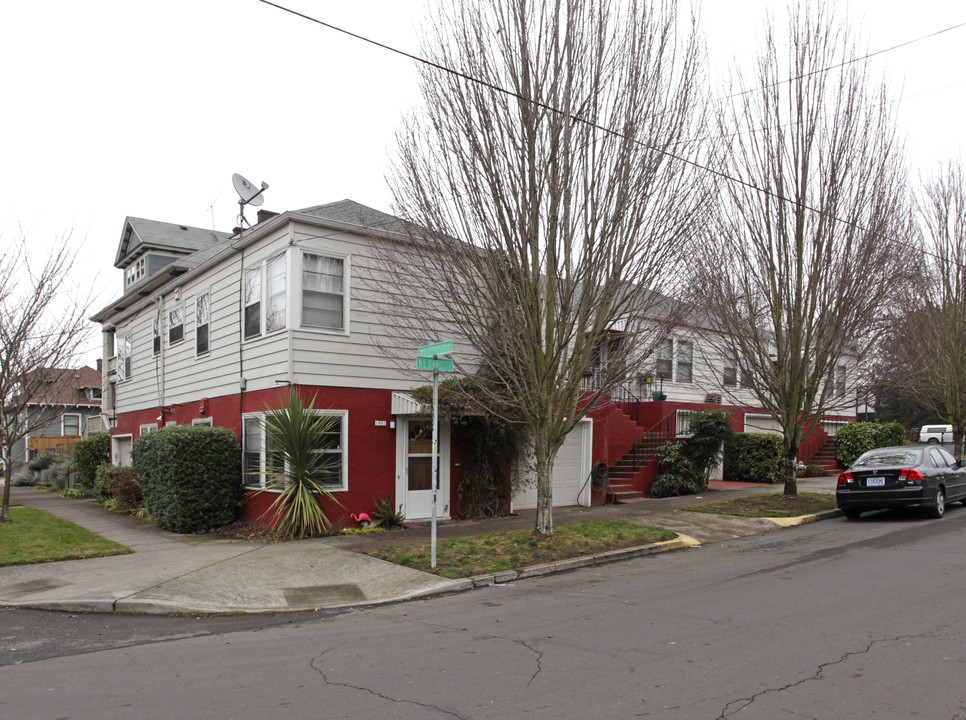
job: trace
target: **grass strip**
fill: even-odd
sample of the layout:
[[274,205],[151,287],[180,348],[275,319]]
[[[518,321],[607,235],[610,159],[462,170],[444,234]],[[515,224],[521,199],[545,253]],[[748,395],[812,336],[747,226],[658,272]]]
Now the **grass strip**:
[[507,531],[439,540],[437,544],[437,567],[435,571],[430,568],[431,548],[429,542],[376,549],[370,552],[372,556],[398,564],[450,578],[460,578],[506,571],[629,547],[634,547],[672,539],[677,536],[674,532],[661,528],[637,525],[620,521],[596,520],[556,525],[552,536],[546,537],[537,536],[530,530]]
[[786,496],[781,493],[752,495],[727,501],[709,503],[688,507],[689,511],[745,517],[795,517],[817,513],[837,508],[835,494],[817,493],[800,493],[796,496]]
[[0,523],[0,566],[21,565],[131,553],[129,548],[104,538],[88,530],[38,509],[26,507],[15,507],[10,514],[10,522]]

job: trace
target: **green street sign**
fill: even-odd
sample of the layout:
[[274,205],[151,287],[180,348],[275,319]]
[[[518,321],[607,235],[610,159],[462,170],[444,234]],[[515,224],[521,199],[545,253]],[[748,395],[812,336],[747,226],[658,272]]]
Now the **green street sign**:
[[420,347],[417,350],[417,358],[432,358],[433,356],[451,354],[453,351],[453,341],[446,341]]
[[442,372],[454,372],[454,367],[453,360],[449,358],[417,357],[417,368],[424,370],[438,370]]

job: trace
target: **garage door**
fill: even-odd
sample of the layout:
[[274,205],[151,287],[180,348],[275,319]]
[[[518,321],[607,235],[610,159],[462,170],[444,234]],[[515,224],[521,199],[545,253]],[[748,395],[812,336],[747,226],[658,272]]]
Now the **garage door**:
[[782,429],[779,423],[772,416],[764,414],[746,414],[744,422],[744,432],[749,433],[771,433],[782,434]]
[[[591,468],[592,429],[593,425],[591,420],[585,419],[569,434],[564,444],[558,452],[554,465],[552,483],[553,506],[590,505],[590,486],[583,487]],[[512,503],[512,511],[537,508],[537,492],[535,480],[522,488],[514,497]]]

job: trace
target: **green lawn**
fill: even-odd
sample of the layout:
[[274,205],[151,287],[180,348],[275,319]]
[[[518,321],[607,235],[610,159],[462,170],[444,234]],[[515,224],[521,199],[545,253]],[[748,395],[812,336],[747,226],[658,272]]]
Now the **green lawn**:
[[13,507],[10,513],[11,522],[0,523],[0,566],[20,565],[131,553],[128,548],[71,523],[37,509],[25,507]]
[[[618,549],[639,546],[676,538],[676,533],[661,528],[634,525],[626,522],[597,520],[577,523],[556,525],[554,533],[551,537],[538,537],[530,530],[510,531],[439,540],[437,544],[437,574],[450,578],[468,577],[524,568],[530,566]],[[420,543],[373,550],[370,554],[375,557],[430,573],[431,547],[429,543]]]
[[746,517],[795,517],[812,514],[836,508],[836,498],[834,494],[818,493],[799,493],[797,497],[789,497],[779,493],[754,495],[727,501],[697,505],[687,509],[691,511]]

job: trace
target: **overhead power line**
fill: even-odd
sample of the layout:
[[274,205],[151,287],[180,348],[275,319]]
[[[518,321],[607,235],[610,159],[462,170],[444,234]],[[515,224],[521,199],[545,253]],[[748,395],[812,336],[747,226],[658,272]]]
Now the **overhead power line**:
[[[607,134],[619,137],[626,137],[621,132],[507,89],[463,72],[353,32],[269,0],[258,0],[260,2],[297,17],[443,72],[515,99],[530,103],[542,109]],[[652,146],[640,140],[632,140],[638,145],[711,174],[720,178],[774,198],[800,207],[813,213],[821,215],[823,211],[750,182],[661,148]],[[788,82],[856,62],[862,59],[887,52],[966,26],[964,22],[894,46],[820,70],[783,81]],[[836,217],[836,221],[859,230],[867,229],[854,222]],[[919,249],[899,238],[898,243],[915,250]],[[925,253],[942,260],[938,255],[923,249]],[[951,261],[962,266],[963,262]]]

